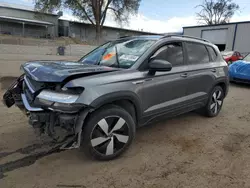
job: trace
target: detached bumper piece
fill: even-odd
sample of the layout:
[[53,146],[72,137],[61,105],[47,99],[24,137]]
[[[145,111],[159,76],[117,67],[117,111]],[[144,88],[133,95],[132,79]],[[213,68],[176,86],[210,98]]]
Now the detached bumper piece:
[[15,102],[10,91],[8,91],[4,94],[3,99],[3,101],[4,105],[8,107],[9,108],[14,105]]
[[21,103],[20,93],[21,95],[22,90],[23,76],[23,75],[21,76],[16,80],[12,83],[8,90],[7,90],[3,96],[3,101],[2,99],[3,104],[7,106],[9,108],[15,104],[16,102],[18,105],[20,101]]

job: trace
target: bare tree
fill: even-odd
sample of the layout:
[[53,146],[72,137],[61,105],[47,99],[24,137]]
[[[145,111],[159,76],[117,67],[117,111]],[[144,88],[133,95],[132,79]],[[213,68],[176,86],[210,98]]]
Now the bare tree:
[[35,0],[35,9],[44,12],[52,12],[61,8],[67,8],[71,10],[74,16],[78,17],[80,20],[87,21],[95,27],[96,31],[96,36],[99,41],[101,34],[101,30],[105,22],[108,11],[113,12],[115,20],[119,22],[124,22],[128,21],[129,14],[136,14],[138,10],[141,0]]
[[233,0],[204,0],[202,4],[197,6],[195,6],[201,8],[200,12],[197,13],[197,17],[200,22],[209,25],[215,24],[228,23],[237,10],[238,11],[240,7],[235,3],[231,1]]

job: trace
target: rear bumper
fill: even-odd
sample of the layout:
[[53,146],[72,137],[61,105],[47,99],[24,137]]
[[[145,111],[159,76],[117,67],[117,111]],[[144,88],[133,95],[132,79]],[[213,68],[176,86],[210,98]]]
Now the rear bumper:
[[230,81],[232,82],[243,83],[250,84],[250,75],[235,73],[237,72],[230,71],[232,72],[229,72],[230,77]]
[[250,79],[246,79],[234,77],[230,78],[230,81],[240,83],[250,84]]
[[245,71],[243,70],[239,71],[241,70],[236,71],[236,68],[232,67],[229,68],[229,73],[230,81],[235,82],[250,84],[250,72],[246,72],[246,69]]

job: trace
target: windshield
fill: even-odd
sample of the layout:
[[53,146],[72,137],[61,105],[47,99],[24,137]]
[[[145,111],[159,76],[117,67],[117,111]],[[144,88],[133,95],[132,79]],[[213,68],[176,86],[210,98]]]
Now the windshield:
[[246,56],[245,56],[243,60],[246,61],[250,62],[250,53]]
[[225,51],[221,52],[221,53],[223,57],[228,56],[232,56],[234,52],[232,51]]
[[79,60],[80,62],[88,64],[96,64],[105,66],[116,67],[125,68],[129,68],[135,64],[135,63],[148,48],[154,43],[155,43],[155,40],[149,39],[124,38],[124,39],[106,43],[103,45],[97,48]]

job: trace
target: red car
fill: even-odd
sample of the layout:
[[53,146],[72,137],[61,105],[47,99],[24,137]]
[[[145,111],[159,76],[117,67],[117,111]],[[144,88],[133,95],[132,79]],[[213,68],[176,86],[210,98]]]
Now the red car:
[[222,54],[222,55],[225,60],[228,64],[230,64],[235,61],[240,60],[244,59],[243,58],[243,57],[239,52],[235,51],[224,51],[220,53]]

